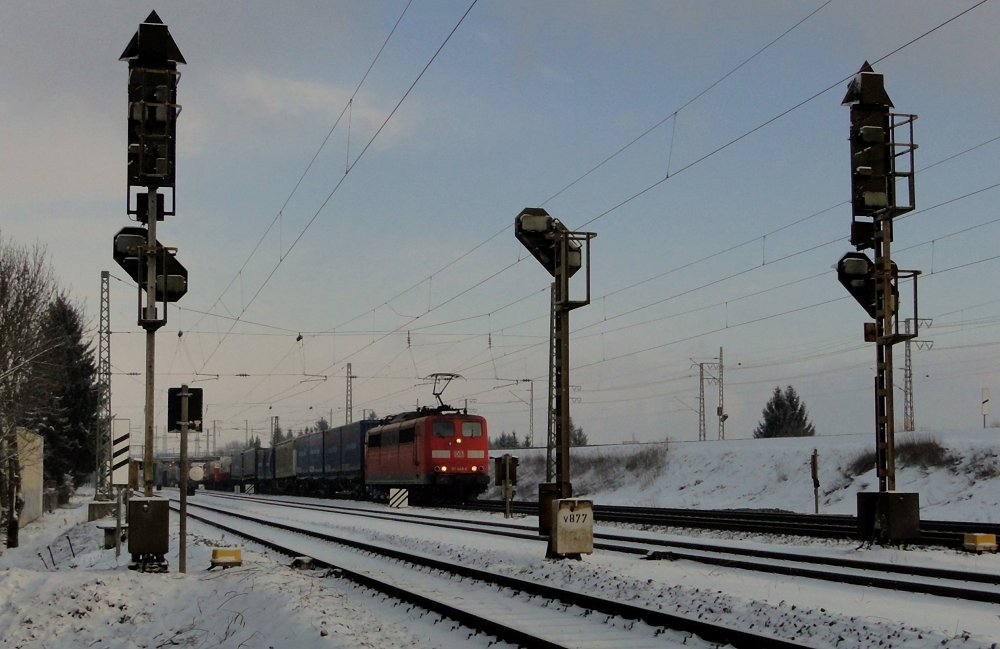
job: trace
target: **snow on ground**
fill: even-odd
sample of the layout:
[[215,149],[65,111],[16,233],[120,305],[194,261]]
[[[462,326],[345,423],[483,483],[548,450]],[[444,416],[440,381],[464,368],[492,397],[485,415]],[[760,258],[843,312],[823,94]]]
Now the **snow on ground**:
[[[314,571],[291,570],[285,557],[243,548],[243,567],[209,571],[211,547],[228,547],[227,539],[197,524],[189,524],[187,575],[178,573],[177,517],[172,514],[168,574],[143,574],[128,569],[127,547],[117,559],[114,549],[103,550],[103,532],[87,519],[86,500],[81,498],[21,530],[20,547],[0,553],[0,646],[12,649],[127,648],[158,648],[174,646],[237,649],[382,648],[446,647],[451,639],[445,629],[383,602],[381,597]],[[197,536],[192,530],[214,536]]]
[[[620,445],[573,448],[570,452],[574,494],[602,504],[689,508],[767,508],[801,512],[814,512],[814,493],[809,461],[814,449],[819,453],[820,513],[856,514],[856,492],[879,490],[874,468],[854,477],[848,470],[853,460],[874,449],[874,433],[852,435]],[[949,454],[946,466],[925,468],[897,464],[897,491],[920,493],[921,518],[932,520],[967,520],[1000,523],[1000,428],[963,431],[896,433],[897,446],[910,438],[936,440]],[[517,499],[533,500],[537,497],[536,484],[544,481],[544,449],[493,451],[494,456],[508,452],[521,458]],[[495,487],[483,497],[499,498]]]
[[[470,641],[449,635],[447,629],[319,572],[291,571],[285,558],[244,546],[244,567],[206,572],[212,547],[228,546],[232,541],[202,525],[189,522],[188,575],[177,574],[177,521],[173,514],[168,574],[139,574],[127,569],[128,554],[103,549],[103,533],[85,517],[89,498],[81,494],[72,507],[58,510],[21,530],[21,547],[0,552],[0,646],[5,648],[122,647],[463,647]],[[378,524],[350,524],[356,533],[410,547],[430,546],[436,552],[511,574],[607,592],[739,621],[747,627],[770,620],[843,629],[845,641],[804,642],[821,646],[885,646],[966,648],[995,646],[1000,636],[1000,607],[896,595],[846,586],[830,588],[825,596],[791,580],[742,575],[720,578],[720,569],[688,569],[676,562],[645,562],[597,553],[581,563],[547,563],[536,549],[511,549],[498,540],[486,552],[442,529],[422,539],[378,530]],[[814,448],[820,452],[821,512],[854,513],[856,491],[876,488],[872,470],[853,477],[846,468],[873,444],[870,435],[774,440],[737,440],[655,445],[604,446],[573,450],[575,492],[601,503],[654,505],[667,507],[760,508],[813,511],[809,458]],[[1000,521],[1000,432],[989,430],[933,434],[949,453],[948,463],[935,468],[903,467],[898,470],[898,489],[920,492],[922,518]],[[952,551],[875,549],[864,553],[850,544],[817,543],[829,552],[892,562],[915,562],[1000,573],[1000,557],[968,555]],[[530,484],[540,479],[540,451],[521,451],[520,498],[534,498]],[[729,537],[720,543],[771,543],[774,539]]]

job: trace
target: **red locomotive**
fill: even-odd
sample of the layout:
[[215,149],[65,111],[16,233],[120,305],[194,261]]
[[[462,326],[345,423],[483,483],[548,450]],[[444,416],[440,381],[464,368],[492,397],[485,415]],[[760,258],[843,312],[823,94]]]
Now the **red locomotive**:
[[476,496],[488,486],[489,440],[485,418],[443,406],[438,408],[426,408],[398,415],[368,430],[366,437],[365,472],[365,486],[374,499],[387,498],[389,488],[407,488],[413,501],[465,500]]

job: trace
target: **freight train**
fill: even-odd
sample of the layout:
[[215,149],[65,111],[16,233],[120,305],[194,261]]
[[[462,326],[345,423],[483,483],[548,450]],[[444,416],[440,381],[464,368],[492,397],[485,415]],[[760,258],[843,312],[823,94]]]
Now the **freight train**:
[[249,491],[264,493],[327,496],[341,495],[386,500],[390,488],[407,488],[413,502],[450,502],[472,500],[484,491],[489,483],[488,425],[483,417],[443,406],[435,408],[424,408],[379,420],[366,420],[308,434],[281,442],[271,448],[250,448],[230,457],[223,457],[206,468],[205,487],[209,489]]

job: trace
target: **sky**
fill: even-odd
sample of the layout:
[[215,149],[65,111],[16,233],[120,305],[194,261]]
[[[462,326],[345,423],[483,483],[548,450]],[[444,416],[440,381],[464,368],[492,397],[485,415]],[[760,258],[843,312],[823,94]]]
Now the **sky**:
[[[179,85],[176,212],[156,229],[189,271],[189,290],[156,335],[156,426],[165,428],[167,387],[203,387],[206,420],[222,443],[268,433],[274,416],[285,430],[346,419],[347,363],[352,367],[352,416],[384,415],[435,403],[428,375],[459,373],[442,398],[486,417],[493,435],[513,430],[545,443],[550,277],[513,236],[513,219],[525,207],[542,207],[572,229],[592,232],[590,304],[571,312],[571,415],[593,443],[698,439],[699,363],[716,363],[722,349],[726,438],[750,437],[775,386],[794,386],[821,436],[873,431],[874,346],[861,339],[865,313],[836,280],[833,264],[850,249],[849,109],[841,105],[848,81],[867,59],[881,75],[897,112],[916,114],[916,209],[895,221],[893,257],[900,269],[919,269],[920,339],[934,342],[912,347],[914,413],[917,430],[981,426],[981,388],[997,387],[998,334],[996,172],[1000,151],[997,3],[966,0],[931,2],[488,2],[159,2],[6,2],[0,20],[0,236],[22,245],[43,244],[60,283],[84,311],[97,344],[101,270],[110,270],[112,411],[140,432],[144,409],[145,332],[136,324],[137,288],[111,258],[112,236],[126,225],[126,63],[117,60],[139,25],[155,8],[186,59]],[[705,383],[708,439],[718,437],[718,383]],[[895,346],[897,428],[902,428],[904,348]],[[912,284],[902,286],[903,318],[912,316]],[[575,300],[587,294],[582,272],[570,288]]]

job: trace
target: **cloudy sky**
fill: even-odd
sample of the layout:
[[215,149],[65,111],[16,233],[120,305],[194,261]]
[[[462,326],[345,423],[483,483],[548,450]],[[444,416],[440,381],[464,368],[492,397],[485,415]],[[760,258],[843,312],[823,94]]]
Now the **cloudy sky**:
[[[698,366],[724,352],[726,437],[750,437],[774,386],[795,386],[821,435],[872,430],[874,346],[862,341],[863,311],[837,282],[832,266],[850,248],[848,109],[841,106],[848,79],[869,59],[900,113],[916,113],[916,210],[895,222],[894,258],[901,269],[919,269],[919,316],[934,321],[920,335],[934,347],[912,350],[917,429],[981,426],[980,388],[998,384],[1000,308],[997,277],[1000,68],[997,2],[953,1],[558,2],[385,0],[377,2],[7,2],[0,11],[0,236],[18,243],[45,245],[61,283],[84,308],[97,335],[100,270],[111,270],[113,411],[139,428],[143,414],[144,333],[136,324],[136,288],[111,258],[112,236],[126,225],[126,64],[117,59],[149,10],[157,10],[187,60],[179,86],[177,215],[158,225],[158,240],[177,249],[190,274],[190,289],[157,335],[157,426],[165,422],[165,389],[185,383],[205,389],[206,415],[225,441],[266,433],[273,415],[285,429],[345,419],[346,365],[353,367],[353,418],[370,409],[382,415],[434,402],[427,376],[438,371],[460,373],[443,397],[488,417],[492,432],[528,432],[533,384],[535,444],[545,442],[549,276],[513,237],[513,219],[525,206],[542,206],[573,229],[593,231],[591,305],[572,312],[572,416],[594,442],[698,439]],[[709,440],[717,437],[717,385],[705,385]],[[896,346],[896,384],[902,387],[904,349]],[[902,421],[903,391],[896,389],[897,421]],[[905,284],[902,302],[912,304],[912,284]]]

